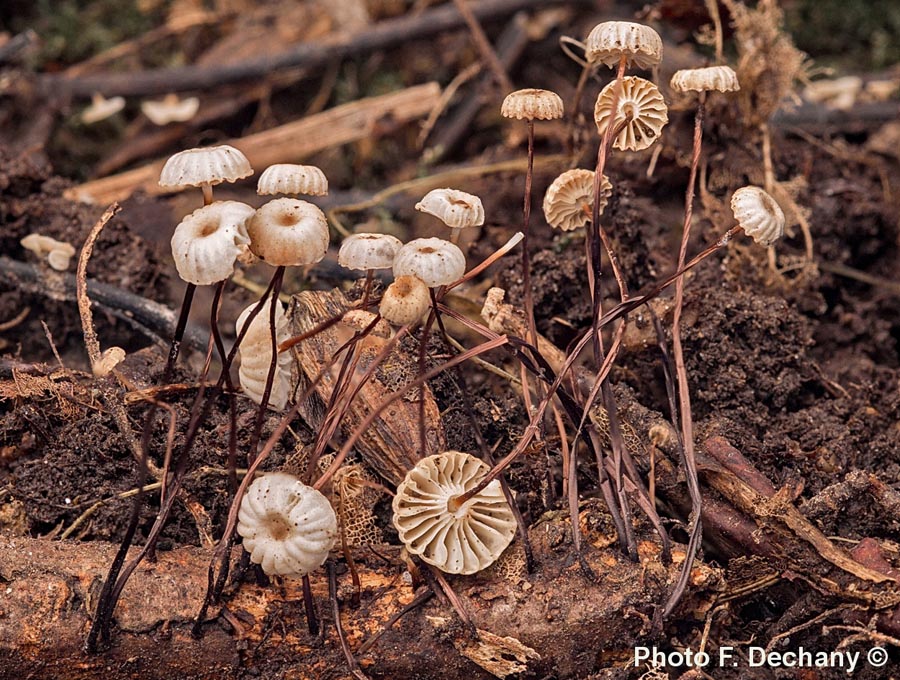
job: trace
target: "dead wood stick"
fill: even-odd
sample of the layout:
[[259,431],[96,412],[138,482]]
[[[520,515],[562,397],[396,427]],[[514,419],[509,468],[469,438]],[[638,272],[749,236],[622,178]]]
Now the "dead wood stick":
[[[150,70],[136,73],[109,73],[71,78],[55,75],[44,75],[41,80],[42,89],[50,96],[89,97],[97,92],[107,96],[144,96],[215,87],[223,84],[256,79],[285,68],[302,67],[312,68],[321,66],[333,60],[370,52],[413,40],[428,38],[437,34],[463,26],[465,22],[455,6],[445,5],[413,16],[409,15],[383,21],[364,31],[354,34],[340,34],[321,41],[303,43],[277,55],[248,60],[235,64],[208,66],[191,65],[186,67]],[[473,15],[483,21],[509,15],[521,9],[547,5],[546,0],[483,0],[472,6]]]
[[503,65],[500,61],[481,25],[473,13],[468,0],[453,0],[457,9],[466,22],[472,38],[482,58],[492,73],[496,83],[502,92],[508,93],[513,90],[513,85]]
[[[318,151],[362,139],[376,133],[379,123],[387,117],[395,123],[405,123],[428,114],[440,97],[440,86],[433,82],[384,95],[360,100],[261,132],[226,142],[243,151],[255,168],[262,169],[274,163],[296,161]],[[135,169],[82,184],[67,191],[64,195],[70,199],[102,204],[125,198],[139,188],[150,194],[157,195],[168,192],[158,186],[159,173],[165,161],[161,159]]]

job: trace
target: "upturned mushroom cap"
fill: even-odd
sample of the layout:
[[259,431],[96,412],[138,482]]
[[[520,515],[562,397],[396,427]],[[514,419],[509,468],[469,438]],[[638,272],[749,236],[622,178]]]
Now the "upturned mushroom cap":
[[248,224],[248,231],[250,238],[250,249],[257,257],[273,266],[301,266],[319,262],[326,254],[329,243],[329,233],[326,218],[319,208],[309,202],[288,198],[281,198],[269,201],[257,210]]
[[740,87],[736,74],[732,68],[726,65],[700,68],[677,70],[671,79],[670,86],[676,92],[686,92],[690,91],[699,92],[711,91],[728,92],[738,91]]
[[195,285],[210,285],[228,278],[233,273],[235,260],[249,241],[246,224],[255,212],[251,206],[235,201],[219,201],[198,209],[183,219],[176,228],[170,242],[177,271],[182,279]]
[[403,275],[397,277],[386,289],[380,302],[379,311],[382,317],[391,323],[400,326],[412,324],[420,320],[430,306],[430,296],[427,285],[415,275]]
[[550,120],[562,118],[564,114],[564,107],[561,97],[554,92],[542,89],[521,89],[508,94],[501,105],[501,113],[503,117],[521,120]]
[[359,270],[388,269],[392,267],[394,259],[403,243],[397,238],[388,234],[370,233],[358,233],[345,238],[341,245],[338,256],[338,262],[341,267],[353,270]]
[[[613,124],[614,128],[629,118],[624,128],[615,139],[614,146],[619,149],[636,151],[648,148],[659,138],[662,128],[668,123],[667,108],[663,96],[652,82],[639,77],[627,76],[622,81],[617,110]],[[613,89],[617,81],[613,81],[602,90],[595,104],[594,116],[599,133],[604,134],[612,116]]]
[[244,539],[243,543],[253,562],[260,565],[266,574],[293,577],[305,576],[323,564],[335,542],[338,532],[336,514],[324,495],[293,476],[282,471],[262,475],[254,480],[245,493],[239,509],[237,531]]
[[[584,226],[591,218],[594,194],[593,189],[594,171],[576,168],[564,172],[553,181],[546,191],[543,203],[543,211],[548,224],[563,231],[569,231]],[[602,213],[612,192],[612,186],[607,176],[604,175],[601,182],[601,203],[599,212]]]
[[212,147],[195,148],[176,153],[167,160],[160,174],[159,185],[165,188],[180,188],[191,186],[216,185],[225,182],[233,182],[253,174],[253,170],[246,156],[236,148],[228,145],[221,145]]
[[258,195],[303,195],[322,196],[328,194],[328,181],[323,171],[316,166],[292,164],[275,164],[267,168],[259,178],[257,191]]
[[396,277],[408,275],[416,276],[430,288],[449,284],[461,278],[465,272],[466,262],[462,251],[454,244],[440,238],[423,238],[413,240],[401,247],[397,254],[393,263],[393,272]]
[[393,522],[407,550],[447,573],[472,574],[484,569],[494,562],[513,539],[517,523],[502,491],[499,481],[495,480],[454,512],[450,511],[447,503],[475,486],[489,471],[488,465],[473,456],[455,450],[424,458],[411,470],[397,488],[393,503]]
[[[249,325],[239,348],[239,382],[245,394],[257,404],[261,404],[272,356],[271,328],[270,324],[271,298],[267,298],[265,303]],[[271,407],[279,411],[284,409],[289,399],[291,391],[291,373],[292,357],[289,352],[278,353],[275,372],[268,402]],[[275,309],[276,345],[290,338],[289,321],[285,313],[282,303],[278,302]],[[241,333],[250,314],[258,303],[252,303],[240,314],[235,324],[236,336]]]
[[106,119],[123,110],[125,106],[125,100],[122,96],[112,97],[108,99],[97,93],[92,96],[91,104],[82,111],[81,118],[82,122],[86,125],[90,125]]
[[585,40],[585,58],[589,64],[603,64],[609,67],[617,67],[621,57],[625,56],[627,65],[643,69],[648,69],[660,63],[663,49],[662,40],[656,31],[650,27],[639,23],[619,21],[608,21],[596,25]]
[[739,189],[732,195],[731,206],[735,219],[746,234],[759,244],[765,246],[770,246],[783,235],[785,224],[785,216],[777,202],[763,189],[753,186],[748,186]]
[[484,208],[481,199],[477,196],[458,190],[447,188],[431,190],[415,206],[416,210],[435,216],[449,227],[459,229],[483,225],[485,218]]
[[143,114],[154,124],[158,126],[164,126],[173,122],[183,122],[191,120],[198,112],[201,101],[196,97],[181,99],[174,93],[170,93],[160,100],[142,100],[140,107]]

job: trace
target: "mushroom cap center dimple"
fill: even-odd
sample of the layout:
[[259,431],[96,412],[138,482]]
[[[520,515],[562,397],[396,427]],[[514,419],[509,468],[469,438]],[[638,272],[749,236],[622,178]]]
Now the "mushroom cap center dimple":
[[435,248],[428,246],[426,246],[419,249],[419,252],[423,254],[432,254],[436,252]]
[[293,226],[297,222],[296,218],[293,214],[285,212],[280,215],[278,221],[280,225],[286,227]]
[[200,237],[206,237],[211,235],[215,233],[218,228],[218,224],[212,221],[203,224],[200,233]]
[[277,540],[283,540],[290,534],[291,526],[289,522],[279,513],[269,513],[265,519],[272,537]]

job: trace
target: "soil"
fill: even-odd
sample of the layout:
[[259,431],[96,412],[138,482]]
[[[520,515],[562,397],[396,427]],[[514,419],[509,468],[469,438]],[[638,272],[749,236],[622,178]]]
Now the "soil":
[[[723,436],[827,537],[879,572],[900,568],[900,388],[900,300],[896,282],[900,241],[897,159],[871,154],[864,145],[878,124],[816,131],[827,142],[815,144],[786,128],[773,127],[774,171],[778,178],[800,178],[790,186],[797,204],[807,209],[817,266],[773,272],[765,251],[741,236],[686,276],[683,339],[697,443]],[[77,307],[65,289],[75,267],[57,273],[18,243],[32,231],[80,246],[102,210],[68,201],[61,195],[72,181],[55,175],[45,155],[0,139],[0,254],[31,268],[33,279],[0,274],[0,323],[30,312],[0,333],[0,535],[17,540],[62,539],[104,564],[125,534],[133,504],[125,498],[139,476],[128,437],[140,437],[148,406],[126,401],[131,433],[123,432],[108,401],[159,384],[169,328],[154,328],[150,337],[101,305],[93,305],[101,345],[125,348],[121,383],[91,379]],[[492,601],[490,575],[473,583],[454,579],[480,628],[561,649],[575,657],[532,665],[522,677],[638,678],[645,670],[628,665],[628,649],[648,639],[668,651],[698,647],[704,634],[715,648],[753,639],[763,646],[789,631],[791,648],[835,649],[852,632],[822,625],[866,626],[896,637],[887,607],[863,607],[821,587],[825,562],[806,555],[806,574],[786,555],[708,536],[700,559],[710,578],[695,580],[676,616],[661,630],[650,625],[677,571],[667,566],[647,577],[621,556],[592,462],[584,455],[578,464],[583,516],[600,591],[622,596],[593,609],[577,597],[597,585],[581,582],[566,517],[560,440],[549,421],[541,439],[506,474],[536,545],[539,572],[528,581],[531,594],[508,595],[509,584],[496,586],[498,602],[511,603],[505,619]],[[607,171],[616,188],[604,216],[631,293],[646,289],[675,266],[687,174],[682,149],[688,148],[692,116],[673,111],[670,133],[651,178],[646,163],[615,152]],[[165,248],[174,211],[169,201],[138,195],[106,226],[88,268],[88,277],[177,310],[182,292]],[[228,398],[218,397],[201,427],[191,453],[182,496],[161,535],[159,551],[179,556],[203,589],[209,536],[221,536],[232,497],[227,476]],[[583,235],[553,232],[543,223],[539,198],[556,173],[539,169],[534,178],[531,279],[538,331],[563,351],[590,325]],[[496,460],[511,451],[529,423],[520,392],[506,380],[470,362],[429,382],[449,448],[477,452],[474,427]],[[432,604],[404,619],[366,659],[369,677],[481,677],[482,671],[453,651],[462,634],[449,606]],[[228,660],[214,672],[242,677],[303,677],[306,671],[275,644],[293,627],[315,677],[339,677],[323,665],[344,663],[338,646],[307,635],[299,607],[269,600],[264,627],[282,627],[270,641],[268,632],[236,656],[218,624],[210,624],[210,655]],[[733,121],[712,119],[705,140],[711,193],[696,210],[690,252],[696,252],[731,227],[725,196],[746,182],[760,182],[761,160],[755,138],[737,141]],[[649,451],[649,425],[670,418],[663,365],[653,328],[639,310],[630,318],[647,342],[628,344],[610,374],[620,406]],[[489,224],[469,243],[470,264],[491,252],[520,225],[521,175],[495,175],[472,181],[465,189],[483,196]],[[174,413],[176,452],[188,428],[203,351],[188,346],[172,382],[181,387],[162,396]],[[514,306],[525,304],[517,250],[492,268],[455,302],[475,306],[489,285],[501,286]],[[684,476],[660,468],[660,511],[679,542],[688,536]],[[273,470],[314,441],[318,423],[297,419],[265,465]],[[362,569],[384,576],[383,591],[406,595],[398,581],[408,566],[393,548],[387,565],[368,552],[358,558]],[[231,285],[220,318],[226,344],[234,341],[234,318],[256,295]],[[359,295],[346,271],[313,268],[302,287],[323,290],[339,285],[352,298]],[[824,669],[808,675],[725,669],[709,671],[715,678],[846,677]],[[249,448],[256,405],[238,395],[238,452]],[[159,411],[150,434],[152,464],[162,466],[170,414]],[[155,490],[143,497],[135,544],[144,544],[160,507]],[[804,239],[795,224],[778,248],[780,267],[800,260]],[[436,331],[426,346],[426,367],[434,367],[454,352]],[[191,615],[180,612],[159,625],[183,637],[175,648],[184,652]],[[483,156],[518,157],[490,128],[476,139],[492,146]],[[431,229],[405,205],[394,218],[413,236]],[[634,529],[646,551],[658,551],[658,538],[638,511]],[[388,542],[397,543],[384,496],[373,511]],[[518,365],[504,349],[481,358],[518,376]],[[438,648],[445,667],[404,666]],[[600,284],[607,307],[619,300],[616,282],[606,274]],[[727,495],[709,485],[708,470],[701,470],[705,497],[727,503]],[[199,296],[191,323],[203,326],[210,297]],[[535,82],[555,85],[548,68],[530,67]],[[479,340],[448,321],[448,329],[469,347]],[[778,544],[784,537],[756,516],[759,530]],[[400,346],[410,356],[419,356],[418,332]],[[537,155],[557,150],[558,139],[538,139]],[[266,268],[257,265],[246,275],[265,286]],[[887,678],[884,670],[865,668],[856,678]],[[262,440],[276,427],[280,416],[268,413]],[[672,292],[665,291],[660,311],[666,325]],[[374,586],[364,592],[363,611],[377,600]],[[851,649],[867,649],[873,637],[851,640]],[[252,202],[252,187],[241,185],[235,195]],[[728,603],[721,616],[708,612],[716,602]],[[323,611],[328,590],[315,587]],[[122,623],[117,631],[140,647]],[[638,460],[641,472],[649,472],[650,458]]]

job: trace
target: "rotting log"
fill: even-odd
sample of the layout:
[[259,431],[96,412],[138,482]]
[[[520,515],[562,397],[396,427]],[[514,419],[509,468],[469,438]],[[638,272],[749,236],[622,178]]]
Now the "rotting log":
[[[313,592],[324,627],[323,639],[308,636],[303,618],[299,581],[265,587],[243,583],[226,592],[223,611],[210,612],[219,618],[204,625],[204,638],[194,641],[188,632],[205,590],[209,551],[189,547],[161,553],[156,564],[142,564],[125,588],[116,610],[112,647],[91,657],[81,650],[102,579],[116,548],[108,543],[0,537],[0,673],[3,677],[77,680],[102,676],[108,680],[167,678],[226,678],[242,676],[251,668],[262,677],[345,677],[346,668],[327,602],[328,585],[323,571],[313,574]],[[474,576],[449,579],[481,634],[472,641],[450,607],[436,597],[407,613],[358,659],[368,677],[407,677],[476,680],[515,669],[527,668],[530,676],[582,677],[612,660],[629,658],[637,641],[646,639],[652,614],[675,580],[683,553],[676,551],[675,564],[665,568],[658,559],[659,547],[649,540],[641,542],[640,563],[633,563],[611,546],[615,537],[595,528],[610,524],[589,503],[581,518],[594,547],[587,556],[600,581],[588,582],[570,556],[568,520],[557,512],[539,520],[531,530],[539,570],[526,576],[520,547],[514,545],[495,567]],[[356,553],[362,584],[361,608],[352,609],[342,600],[342,622],[352,651],[380,630],[414,598],[414,589],[401,577],[404,567],[397,548],[382,546],[378,553],[390,556],[390,564],[367,550]],[[691,591],[680,612],[682,621],[701,621],[722,586],[719,571],[698,563],[693,572]],[[347,576],[341,578],[339,594],[350,585]]]
[[[379,126],[388,121],[392,124],[403,124],[427,115],[440,99],[440,87],[435,81],[398,91],[345,104],[314,115],[241,138],[223,142],[236,147],[246,155],[253,167],[260,169],[276,163],[298,161],[318,151],[356,141],[377,134]],[[67,190],[64,194],[68,199],[103,205],[126,198],[139,188],[154,196],[171,192],[158,186],[159,174],[166,160],[160,159],[131,170],[87,182]]]

